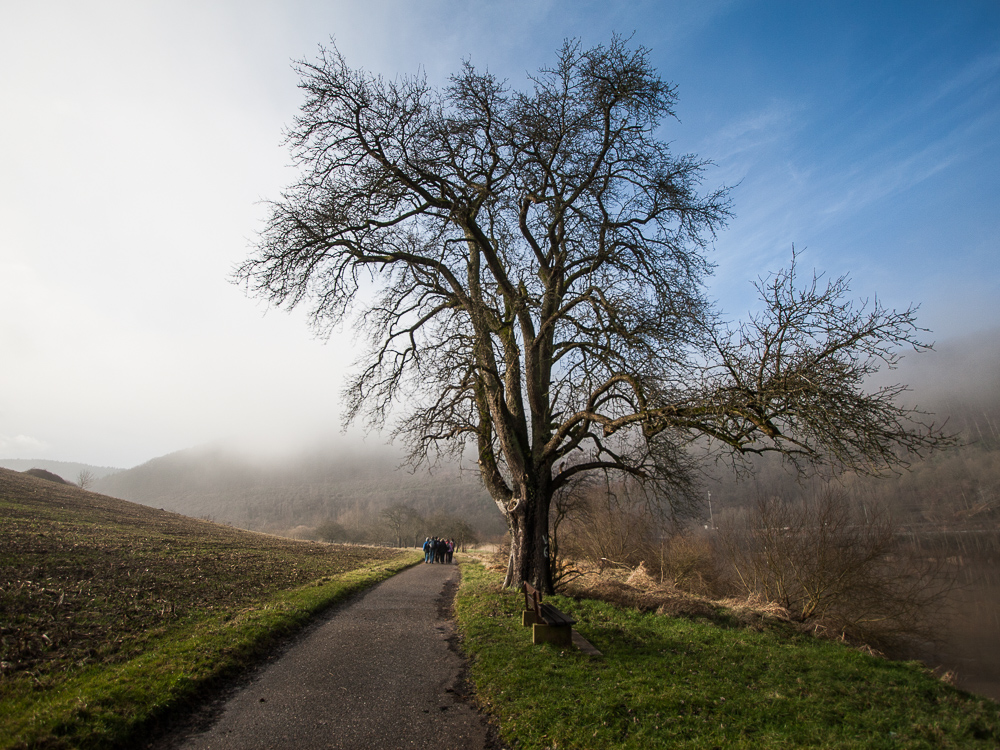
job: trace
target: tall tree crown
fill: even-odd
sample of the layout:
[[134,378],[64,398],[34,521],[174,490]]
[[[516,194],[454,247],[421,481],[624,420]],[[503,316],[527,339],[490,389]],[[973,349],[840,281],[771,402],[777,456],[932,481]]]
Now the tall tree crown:
[[300,177],[276,202],[256,250],[236,274],[255,293],[278,305],[312,304],[312,320],[321,330],[356,312],[370,344],[346,390],[347,415],[383,423],[393,403],[402,408],[398,429],[419,459],[433,448],[476,446],[482,479],[514,530],[532,512],[544,527],[552,494],[590,471],[616,471],[659,483],[662,490],[680,498],[692,474],[685,443],[706,436],[736,454],[769,451],[871,471],[935,444],[933,431],[910,420],[915,414],[895,404],[900,386],[870,392],[864,380],[881,365],[894,366],[898,344],[919,346],[913,308],[902,312],[846,304],[847,280],[798,288],[794,269],[760,280],[766,312],[742,327],[724,327],[705,298],[706,245],[731,215],[727,190],[699,191],[705,161],[671,152],[660,131],[674,114],[676,91],[651,68],[646,50],[617,39],[586,51],[571,41],[519,90],[466,62],[445,88],[435,89],[422,77],[387,80],[350,68],[335,47],[298,66],[306,101],[287,137]]
[[375,349],[347,391],[351,417],[367,407],[379,419],[394,396],[414,387],[425,398],[403,427],[419,446],[439,438],[475,437],[485,426],[552,462],[582,447],[595,424],[634,411],[646,392],[685,359],[707,311],[700,284],[709,267],[702,252],[704,242],[729,216],[725,190],[699,196],[697,189],[703,163],[690,156],[675,156],[656,135],[665,118],[672,116],[676,92],[649,67],[646,50],[631,50],[618,38],[609,45],[583,51],[576,42],[563,45],[555,65],[531,77],[529,91],[516,91],[467,63],[441,92],[417,77],[389,81],[350,69],[337,50],[323,51],[318,61],[299,65],[306,102],[288,137],[302,178],[275,205],[257,255],[239,273],[273,303],[294,305],[309,298],[317,325],[337,323],[351,307],[363,278],[375,278],[381,295],[363,314]]

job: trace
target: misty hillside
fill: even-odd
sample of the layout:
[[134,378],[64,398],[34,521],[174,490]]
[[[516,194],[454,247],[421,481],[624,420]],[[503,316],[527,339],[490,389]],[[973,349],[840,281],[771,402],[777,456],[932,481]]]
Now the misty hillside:
[[[904,382],[912,385],[905,400],[930,414],[926,419],[957,438],[957,445],[911,463],[907,469],[878,479],[842,475],[834,485],[887,507],[899,523],[912,527],[959,528],[995,526],[1000,520],[1000,332],[994,331],[975,339],[947,342],[937,346],[935,352],[907,356],[898,372],[882,374],[885,382]],[[724,467],[710,467],[705,493],[710,492],[717,521],[719,512],[752,503],[758,493],[792,498],[816,489],[818,483],[798,477],[778,459],[771,455],[754,460],[755,476],[737,479]]]
[[[432,524],[445,515],[462,520],[484,537],[504,533],[503,520],[481,485],[476,471],[467,466],[464,472],[454,465],[413,473],[399,468],[400,456],[390,448],[374,449],[325,443],[285,460],[253,458],[235,449],[220,446],[186,450],[160,457],[128,470],[57,461],[25,459],[0,459],[0,466],[22,472],[34,468],[50,471],[73,483],[84,469],[96,478],[90,489],[119,498],[250,529],[286,534],[334,522],[351,531],[374,526],[384,508],[403,503]],[[909,472],[878,481],[843,476],[842,482],[890,505],[901,522],[912,524],[995,523],[1000,513],[1000,331],[996,330],[971,338],[942,343],[931,353],[907,355],[898,371],[879,374],[879,381],[911,383],[905,400],[935,414],[933,420],[961,438],[961,445],[914,463]],[[725,466],[706,466],[704,522],[709,520],[709,491],[715,513],[751,502],[758,491],[795,496],[803,487],[778,459],[756,460],[756,477],[737,477]]]
[[367,527],[390,505],[405,504],[428,520],[443,516],[458,517],[482,535],[501,534],[505,527],[495,506],[481,486],[476,472],[458,470],[455,466],[445,466],[431,473],[425,470],[415,473],[399,467],[400,457],[388,449],[353,452],[324,447],[281,462],[248,457],[232,449],[216,446],[181,451],[152,460],[137,467],[95,481],[93,490],[123,499],[249,529],[287,534],[299,527],[314,527],[333,521],[347,528]]
[[6,459],[0,458],[0,467],[23,473],[32,469],[42,469],[54,473],[68,482],[77,483],[81,472],[88,471],[93,477],[98,478],[107,476],[122,471],[122,469],[113,467],[95,466],[77,462],[72,462],[43,459]]

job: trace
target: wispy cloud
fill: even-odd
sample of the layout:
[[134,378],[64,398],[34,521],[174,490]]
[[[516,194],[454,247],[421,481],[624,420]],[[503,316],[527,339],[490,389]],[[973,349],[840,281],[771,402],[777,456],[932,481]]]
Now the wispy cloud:
[[36,438],[21,434],[13,436],[9,436],[0,434],[0,450],[5,456],[19,458],[19,457],[32,458],[38,457],[46,451],[48,447],[45,442]]

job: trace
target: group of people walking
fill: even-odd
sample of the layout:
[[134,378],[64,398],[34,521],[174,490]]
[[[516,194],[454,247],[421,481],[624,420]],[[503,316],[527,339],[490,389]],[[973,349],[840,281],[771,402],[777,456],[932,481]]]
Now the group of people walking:
[[423,549],[425,556],[425,563],[452,563],[455,541],[452,539],[446,539],[435,537],[428,537],[423,545]]

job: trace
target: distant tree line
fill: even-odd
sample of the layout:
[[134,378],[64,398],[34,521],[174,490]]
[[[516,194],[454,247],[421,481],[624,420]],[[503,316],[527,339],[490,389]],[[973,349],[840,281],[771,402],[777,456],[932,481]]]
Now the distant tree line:
[[332,518],[321,523],[314,530],[315,537],[322,541],[338,543],[364,543],[391,544],[398,547],[419,547],[428,536],[455,539],[458,548],[463,550],[480,542],[480,534],[462,517],[453,513],[439,512],[426,517],[408,504],[396,503],[382,511],[378,516],[365,518],[362,523],[348,526]]

